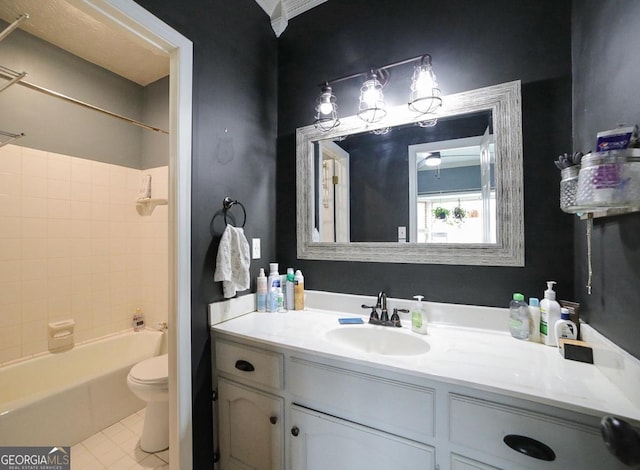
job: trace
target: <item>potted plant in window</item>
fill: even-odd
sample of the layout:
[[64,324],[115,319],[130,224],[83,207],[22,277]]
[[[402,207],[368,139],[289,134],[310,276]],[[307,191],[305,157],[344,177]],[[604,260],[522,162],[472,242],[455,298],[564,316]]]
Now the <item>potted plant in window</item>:
[[433,210],[433,214],[436,219],[442,220],[446,220],[450,214],[450,212],[448,209],[441,207],[437,207]]

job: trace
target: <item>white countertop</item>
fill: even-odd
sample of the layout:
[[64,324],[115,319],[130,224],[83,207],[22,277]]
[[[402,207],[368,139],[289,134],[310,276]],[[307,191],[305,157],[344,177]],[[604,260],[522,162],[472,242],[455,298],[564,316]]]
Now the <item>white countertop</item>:
[[[476,328],[439,323],[429,323],[428,335],[419,335],[412,332],[409,324],[403,320],[403,328],[394,328],[394,332],[419,337],[431,346],[427,353],[410,356],[397,356],[366,353],[354,348],[338,344],[326,338],[326,332],[336,328],[390,328],[371,325],[340,325],[337,319],[342,317],[361,316],[359,311],[348,309],[349,313],[311,308],[306,310],[281,313],[249,313],[211,326],[214,331],[270,345],[347,361],[488,391],[572,410],[600,417],[611,414],[640,423],[640,387],[631,395],[614,383],[597,366],[563,359],[556,348],[515,339],[506,331]],[[486,316],[491,309],[501,318],[503,309],[458,306],[464,308],[482,308]],[[360,300],[355,298],[353,305]]]

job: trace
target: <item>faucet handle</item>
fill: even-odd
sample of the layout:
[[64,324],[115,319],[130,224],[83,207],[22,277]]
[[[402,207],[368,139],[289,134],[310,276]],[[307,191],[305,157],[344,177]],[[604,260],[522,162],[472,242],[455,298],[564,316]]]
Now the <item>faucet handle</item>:
[[371,323],[372,320],[377,321],[380,319],[376,310],[376,306],[375,305],[371,306],[363,304],[362,303],[361,308],[365,309],[366,308],[370,308],[371,310],[369,321]]
[[393,324],[396,327],[400,327],[402,326],[398,312],[409,313],[409,309],[403,309],[393,308],[393,313],[390,319],[390,320]]

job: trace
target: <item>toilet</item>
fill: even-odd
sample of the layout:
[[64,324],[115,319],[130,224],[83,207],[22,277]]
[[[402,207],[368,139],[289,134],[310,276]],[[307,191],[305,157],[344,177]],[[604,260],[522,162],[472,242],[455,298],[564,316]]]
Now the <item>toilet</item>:
[[127,381],[128,387],[136,396],[147,403],[145,414],[143,431],[140,440],[140,448],[146,452],[157,452],[169,448],[169,402],[168,379],[168,355],[164,354],[144,360],[133,366],[128,374]]

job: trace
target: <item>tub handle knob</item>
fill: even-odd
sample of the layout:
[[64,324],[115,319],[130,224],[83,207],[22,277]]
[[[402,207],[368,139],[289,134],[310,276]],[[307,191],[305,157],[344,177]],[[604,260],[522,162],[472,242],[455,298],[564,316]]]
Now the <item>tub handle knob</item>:
[[271,416],[269,420],[271,424],[276,424],[278,420],[277,416]]
[[237,360],[235,364],[235,368],[242,371],[247,372],[251,372],[255,370],[255,367],[249,362],[245,360]]

